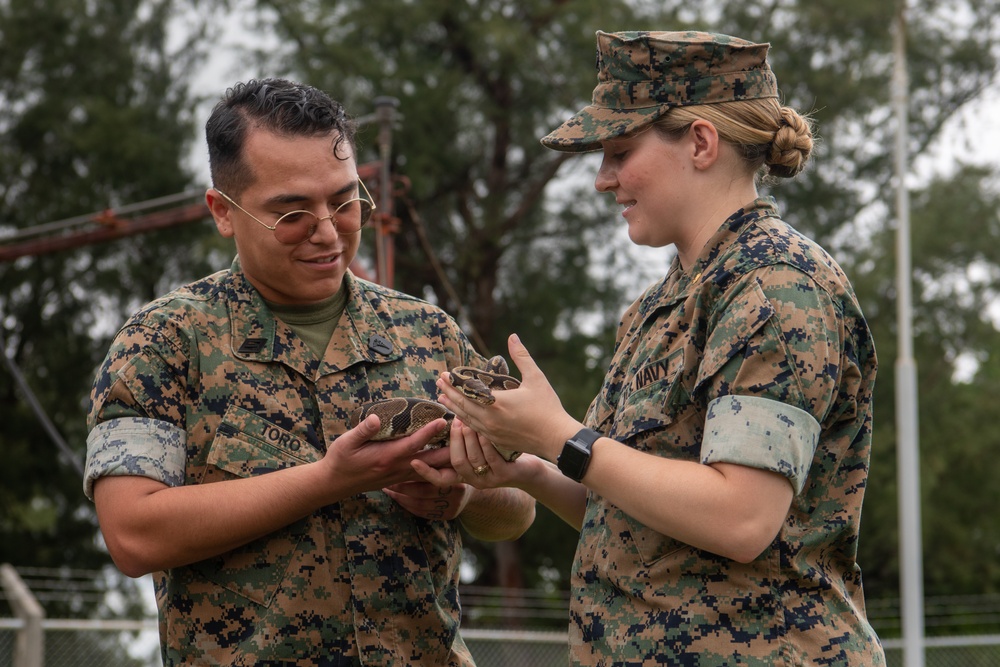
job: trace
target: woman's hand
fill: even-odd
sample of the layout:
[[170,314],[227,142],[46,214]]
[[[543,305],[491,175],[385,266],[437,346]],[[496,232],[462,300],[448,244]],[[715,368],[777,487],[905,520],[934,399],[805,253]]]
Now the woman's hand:
[[506,461],[485,437],[479,434],[457,418],[452,422],[449,440],[451,467],[434,468],[417,459],[412,462],[413,469],[427,481],[440,488],[444,488],[456,484],[467,484],[478,489],[487,489],[507,486],[512,487],[522,487],[524,477],[529,471],[530,465],[520,457],[513,462]]
[[[566,413],[558,397],[545,376],[535,363],[516,335],[511,334],[508,341],[510,357],[520,372],[522,380],[519,388],[495,392],[495,403],[485,406],[466,396],[452,385],[446,373],[436,383],[441,393],[438,400],[454,412],[464,424],[502,448],[534,454],[553,462],[557,458],[566,440],[582,428],[582,424]],[[488,460],[471,456],[473,468],[486,464]]]

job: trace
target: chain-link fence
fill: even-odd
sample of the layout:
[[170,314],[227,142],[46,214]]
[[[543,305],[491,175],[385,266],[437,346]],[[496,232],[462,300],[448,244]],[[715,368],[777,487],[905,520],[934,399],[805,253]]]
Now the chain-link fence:
[[[156,619],[147,617],[140,620],[51,618],[47,615],[35,620],[18,617],[11,592],[0,592],[0,601],[8,603],[0,608],[0,667],[161,667]],[[463,592],[463,636],[479,667],[562,667],[568,664],[568,645],[564,619],[568,618],[567,599],[563,592],[506,591],[472,588]],[[926,626],[933,635],[924,639],[925,667],[1000,667],[1000,596],[985,595],[957,598],[928,598],[924,608],[928,613]],[[30,573],[17,595],[38,591],[42,600],[56,600],[55,588],[66,589],[68,580],[85,578],[79,573],[43,571],[22,568]],[[898,601],[878,601],[868,603],[871,620],[883,637],[898,635]],[[902,640],[884,638],[888,667],[904,667]],[[77,593],[111,595],[115,593],[104,585],[77,584]],[[562,627],[558,630],[533,630],[533,626]],[[955,633],[945,637],[943,630]]]
[[72,619],[47,619],[43,622],[44,638],[42,646],[26,652],[18,644],[19,621],[11,619],[0,619],[0,667],[161,667],[155,618],[143,621],[113,620],[83,621]]
[[[43,667],[161,667],[156,638],[155,622],[97,621],[87,624],[46,620]],[[479,667],[566,667],[568,660],[566,632],[540,632],[520,630],[498,630],[474,629],[463,631],[463,635]],[[995,667],[1000,664],[1000,635],[926,639],[925,667]],[[0,667],[22,667],[15,660],[15,648],[20,622],[13,619],[0,619]],[[901,641],[885,640],[888,667],[903,667],[904,663]],[[136,626],[146,628],[137,632]]]
[[[986,635],[982,636],[937,637],[925,639],[924,661],[925,667],[997,667],[1000,663],[1000,635]],[[886,651],[887,667],[904,667],[904,657],[901,640],[890,639],[883,642]]]

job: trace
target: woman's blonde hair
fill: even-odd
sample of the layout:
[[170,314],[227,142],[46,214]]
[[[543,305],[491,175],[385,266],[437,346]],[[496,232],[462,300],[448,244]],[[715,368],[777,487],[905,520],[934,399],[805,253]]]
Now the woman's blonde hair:
[[790,107],[782,106],[774,97],[700,105],[675,107],[654,122],[654,128],[671,138],[680,138],[695,120],[704,119],[714,125],[721,139],[736,147],[749,169],[756,174],[785,178],[795,177],[804,168],[813,148],[812,122]]

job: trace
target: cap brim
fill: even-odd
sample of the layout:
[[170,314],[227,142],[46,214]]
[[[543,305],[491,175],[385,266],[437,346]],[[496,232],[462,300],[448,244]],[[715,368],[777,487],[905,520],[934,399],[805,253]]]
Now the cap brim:
[[635,109],[613,109],[591,105],[586,107],[541,139],[541,143],[550,149],[567,152],[587,152],[601,149],[601,141],[617,138],[633,132],[651,123],[663,114],[670,106],[660,105]]

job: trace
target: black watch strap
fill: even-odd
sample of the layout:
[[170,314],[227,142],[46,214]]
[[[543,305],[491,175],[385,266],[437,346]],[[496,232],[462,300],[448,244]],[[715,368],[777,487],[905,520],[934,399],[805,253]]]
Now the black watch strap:
[[584,428],[566,442],[562,451],[557,460],[557,466],[564,475],[576,481],[580,482],[585,474],[591,458],[591,451],[593,444],[603,435],[591,429]]

